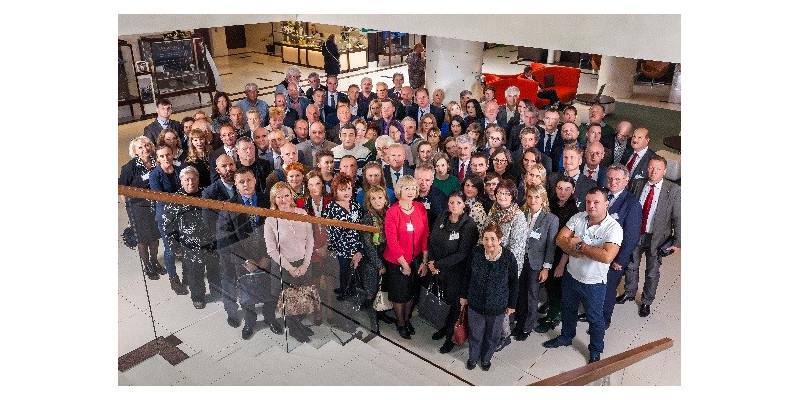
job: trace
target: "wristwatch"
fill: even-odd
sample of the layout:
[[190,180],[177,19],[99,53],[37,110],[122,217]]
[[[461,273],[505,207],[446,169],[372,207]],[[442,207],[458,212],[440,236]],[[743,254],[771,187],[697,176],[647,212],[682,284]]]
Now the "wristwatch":
[[584,242],[581,241],[581,242],[576,243],[575,248],[575,250],[580,251],[582,249]]

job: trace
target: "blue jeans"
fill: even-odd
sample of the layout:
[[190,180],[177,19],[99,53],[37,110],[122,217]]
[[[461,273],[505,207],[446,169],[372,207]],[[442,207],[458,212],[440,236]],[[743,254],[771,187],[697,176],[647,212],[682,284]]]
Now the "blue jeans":
[[605,326],[603,312],[604,299],[606,294],[606,283],[586,284],[577,281],[565,270],[562,281],[562,321],[561,340],[568,342],[572,341],[576,334],[578,307],[582,301],[589,323],[590,343],[588,348],[591,354],[603,353]]
[[164,230],[162,216],[157,214],[156,219],[156,224],[158,228],[162,241],[164,249],[164,266],[167,271],[168,275],[171,279],[177,279],[178,277],[176,272],[175,259],[174,254],[170,248],[166,239]]

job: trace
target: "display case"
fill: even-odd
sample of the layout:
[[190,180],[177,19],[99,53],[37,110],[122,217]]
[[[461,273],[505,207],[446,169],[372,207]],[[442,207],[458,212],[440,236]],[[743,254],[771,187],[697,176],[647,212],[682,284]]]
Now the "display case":
[[[282,61],[285,63],[320,69],[324,69],[324,57],[322,53],[323,40],[321,34],[309,32],[308,23],[296,21],[285,21],[281,23],[283,39],[280,43]],[[348,72],[367,68],[367,51],[365,38],[359,36],[355,28],[345,28],[341,33],[337,45],[339,49],[340,73]]]
[[399,57],[399,63],[402,63],[406,56],[412,52],[414,43],[408,33],[385,31],[381,31],[379,34],[379,46],[377,54],[380,62],[380,56],[386,56],[388,59],[389,66],[394,65],[393,57]]
[[162,37],[143,37],[139,41],[143,71],[139,75],[140,82],[147,75],[151,75],[152,90],[155,98],[170,97],[186,94],[195,93],[212,93],[215,88],[214,81],[210,75],[210,68],[205,56],[205,47],[202,37],[191,37],[172,39],[166,39]]
[[131,121],[142,115],[144,112],[136,74],[132,45],[123,40],[118,40],[118,122],[121,123]]

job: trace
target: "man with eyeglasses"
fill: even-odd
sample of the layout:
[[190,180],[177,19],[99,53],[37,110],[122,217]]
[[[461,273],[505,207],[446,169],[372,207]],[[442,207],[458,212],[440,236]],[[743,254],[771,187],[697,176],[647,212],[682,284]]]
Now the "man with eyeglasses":
[[375,140],[376,154],[376,160],[380,160],[381,166],[384,167],[388,166],[390,162],[389,146],[394,143],[392,139],[388,136],[380,136]]
[[584,162],[580,169],[583,175],[596,182],[598,186],[605,187],[606,185],[606,167],[601,164],[605,154],[605,148],[598,142],[588,143],[586,150],[584,152]]
[[586,133],[587,137],[587,149],[589,144],[594,143],[599,143],[604,149],[604,154],[601,159],[600,164],[607,167],[613,163],[613,150],[610,145],[606,145],[606,143],[601,137],[601,126],[598,124],[590,124],[590,125]]
[[300,70],[296,67],[292,66],[287,69],[286,78],[278,84],[275,89],[275,93],[281,93],[288,96],[288,91],[289,83],[293,83],[298,85],[301,78],[301,74]]

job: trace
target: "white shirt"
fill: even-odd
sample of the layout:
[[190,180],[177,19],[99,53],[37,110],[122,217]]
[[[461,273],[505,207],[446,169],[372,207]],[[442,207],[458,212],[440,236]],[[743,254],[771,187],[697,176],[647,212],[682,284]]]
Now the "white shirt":
[[[585,244],[597,247],[603,247],[605,243],[612,243],[620,246],[623,239],[623,230],[618,222],[607,214],[605,218],[598,224],[589,226],[589,220],[587,212],[583,211],[574,215],[566,224],[567,228],[573,231],[575,236],[580,238]],[[609,264],[583,257],[578,258],[570,256],[567,269],[571,276],[578,281],[585,284],[589,284],[606,283]]]
[[[655,192],[647,218],[646,233],[652,233],[652,226],[654,215],[656,210],[661,189],[663,185],[663,179],[655,184]],[[644,209],[645,202],[650,191],[650,187],[651,183],[649,181],[645,184],[645,188],[643,189],[639,200],[642,207]]]

